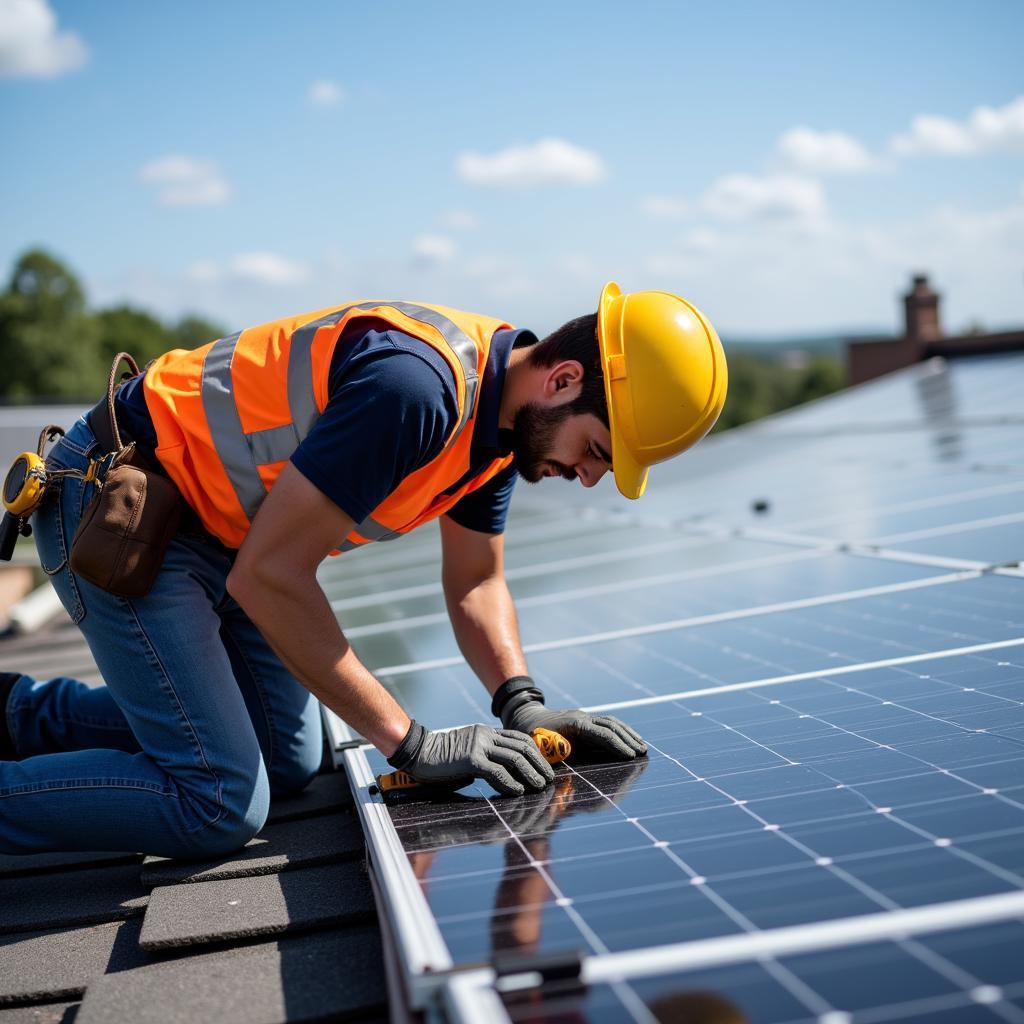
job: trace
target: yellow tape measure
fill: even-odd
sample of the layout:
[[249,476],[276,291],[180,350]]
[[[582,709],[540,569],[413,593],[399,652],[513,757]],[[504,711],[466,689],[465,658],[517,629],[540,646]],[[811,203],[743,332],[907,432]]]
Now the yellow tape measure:
[[6,476],[3,487],[3,505],[14,516],[26,518],[33,513],[41,502],[46,486],[47,478],[44,460],[37,454],[32,452],[24,452],[15,459]]

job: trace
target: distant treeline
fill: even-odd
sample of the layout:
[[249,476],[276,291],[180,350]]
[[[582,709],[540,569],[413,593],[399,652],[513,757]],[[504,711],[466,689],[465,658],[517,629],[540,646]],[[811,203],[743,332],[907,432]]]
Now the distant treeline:
[[69,268],[45,250],[30,250],[18,259],[0,299],[0,401],[24,403],[45,399],[92,402],[104,392],[111,362],[118,351],[128,351],[142,364],[171,348],[193,348],[222,336],[223,328],[198,316],[188,316],[168,325],[146,311],[124,304],[90,312],[81,282]]
[[715,430],[722,430],[739,425],[828,394],[843,388],[846,383],[845,365],[839,357],[826,354],[809,355],[805,363],[795,366],[775,353],[762,355],[747,348],[739,351],[731,349],[726,341],[725,345],[728,358],[729,387],[727,400]]
[[[118,351],[128,351],[143,363],[172,348],[195,348],[225,334],[224,328],[197,315],[166,324],[147,311],[123,304],[93,311],[88,308],[84,288],[74,273],[53,255],[41,250],[30,250],[18,258],[0,301],[0,401],[24,403],[46,399],[92,402],[104,391],[111,360]],[[777,347],[762,356],[749,348],[731,349],[727,343],[730,382],[728,399],[716,430],[726,429],[843,388],[845,373],[841,360],[831,354],[809,354],[806,364],[797,366],[779,358]]]

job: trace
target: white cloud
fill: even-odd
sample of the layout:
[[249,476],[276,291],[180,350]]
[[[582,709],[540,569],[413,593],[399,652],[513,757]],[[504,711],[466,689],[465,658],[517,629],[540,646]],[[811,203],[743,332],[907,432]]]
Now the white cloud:
[[709,213],[723,220],[734,222],[767,221],[809,225],[823,221],[826,214],[826,202],[823,188],[819,182],[798,176],[780,175],[759,178],[749,175],[735,174],[724,177],[713,183],[702,199],[702,206]]
[[688,201],[678,198],[661,195],[650,195],[641,200],[641,207],[642,211],[652,217],[663,220],[683,220],[691,214],[691,205]]
[[698,227],[689,231],[679,239],[679,243],[675,250],[667,253],[656,253],[646,258],[645,265],[649,272],[660,277],[677,279],[690,277],[698,267],[706,267],[710,259],[718,254],[723,246],[723,240],[719,232],[707,227]]
[[345,91],[336,81],[322,79],[313,82],[310,86],[307,95],[308,102],[313,106],[322,107],[333,107],[339,105],[346,97]]
[[995,329],[1022,323],[1020,241],[1024,234],[1024,192],[1017,177],[1001,199],[979,210],[976,202],[932,207],[923,213],[861,210],[847,220],[834,213],[815,231],[803,230],[786,221],[714,221],[695,208],[695,221],[643,233],[640,241],[619,236],[567,247],[565,239],[546,235],[527,253],[512,245],[467,247],[448,262],[426,266],[415,259],[410,247],[322,251],[290,250],[309,267],[309,276],[299,283],[275,288],[236,273],[244,266],[232,253],[190,267],[188,276],[141,267],[112,280],[89,278],[89,290],[97,307],[127,301],[172,318],[197,308],[230,330],[306,309],[317,309],[354,295],[421,296],[456,308],[478,310],[544,333],[593,308],[602,282],[613,277],[626,289],[662,288],[686,296],[708,316],[726,340],[744,336],[901,330],[902,298],[914,271],[927,272],[942,297],[942,320],[951,332],[976,319]]
[[854,173],[872,169],[876,163],[861,143],[849,135],[836,131],[817,132],[805,126],[798,126],[784,133],[780,138],[777,145],[778,151],[785,163],[795,170],[810,173]]
[[305,265],[290,261],[276,254],[264,251],[238,254],[224,265],[212,260],[197,261],[187,268],[185,275],[188,280],[201,285],[216,285],[226,282],[245,282],[274,287],[298,284],[308,280],[309,270]]
[[236,278],[274,286],[288,285],[298,283],[306,279],[309,271],[304,265],[296,263],[270,252],[252,252],[237,255],[230,263],[230,273]]
[[[467,260],[459,265],[459,269],[469,286],[462,308],[478,308],[487,309],[491,303],[503,303],[513,300],[534,301],[545,293],[545,284],[536,275],[536,265],[525,266],[519,259],[502,254],[490,253]],[[507,310],[495,310],[498,316],[511,316]],[[519,323],[514,317],[510,322]]]
[[160,205],[175,206],[220,205],[230,199],[230,188],[214,162],[197,160],[181,155],[170,155],[150,162],[140,169],[139,178],[143,182],[157,187],[157,200]]
[[440,235],[420,235],[415,238],[412,245],[415,256],[422,262],[433,264],[450,262],[456,254],[456,245],[450,238]]
[[984,211],[961,210],[954,206],[947,204],[939,207],[932,216],[931,221],[936,230],[946,232],[954,238],[956,244],[981,245],[992,243],[1001,243],[1019,248],[1019,239],[1024,236],[1024,195],[1022,200],[1007,207]]
[[51,78],[79,68],[88,60],[88,50],[76,33],[70,31],[60,32],[57,27],[57,19],[46,0],[0,0],[0,75]]
[[1024,96],[1020,96],[1001,108],[977,107],[965,121],[957,121],[936,115],[922,115],[914,118],[909,133],[895,136],[890,143],[892,151],[900,155],[932,154],[968,156],[990,151],[1024,148]]
[[702,252],[698,227],[677,242],[643,257],[642,287],[673,289],[693,300],[722,332],[742,335],[873,330],[901,331],[903,320],[901,297],[913,272],[927,272],[942,296],[942,321],[951,333],[973,319],[994,327],[1021,323],[1019,239],[1024,236],[1024,195],[1013,194],[1006,203],[983,211],[946,204],[905,219],[889,216],[844,221],[830,218],[813,231],[795,231],[786,223],[721,224]]
[[561,258],[557,265],[562,271],[575,280],[587,282],[593,285],[603,273],[604,268],[598,266],[591,257],[577,253],[570,253]]
[[532,145],[514,146],[490,155],[470,152],[461,153],[456,159],[456,172],[461,179],[471,184],[484,187],[523,188],[554,184],[588,185],[601,181],[607,173],[604,163],[597,154],[556,138],[545,138]]
[[682,244],[685,250],[697,255],[707,255],[718,249],[721,241],[718,233],[711,228],[696,228],[686,234],[682,240]]
[[910,133],[894,137],[890,145],[894,152],[901,155],[911,155],[919,153],[937,153],[947,155],[968,155],[976,151],[975,143],[966,127],[948,119],[936,116],[920,115],[913,120]]
[[220,266],[211,260],[202,260],[194,263],[187,268],[185,274],[187,279],[198,284],[215,284],[223,278],[224,274]]
[[480,226],[478,218],[473,214],[464,210],[452,210],[442,215],[439,222],[441,227],[447,230],[465,231],[476,230]]

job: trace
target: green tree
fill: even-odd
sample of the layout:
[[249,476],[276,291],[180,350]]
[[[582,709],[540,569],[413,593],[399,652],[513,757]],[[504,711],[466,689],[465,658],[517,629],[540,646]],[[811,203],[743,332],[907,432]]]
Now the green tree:
[[786,369],[776,361],[756,354],[741,351],[728,354],[729,376],[729,388],[725,406],[716,428],[723,430],[760,418],[785,406],[788,380]]
[[174,347],[193,349],[199,347],[222,337],[227,333],[224,328],[197,315],[187,315],[178,321],[171,330],[171,336]]
[[127,305],[122,305],[99,311],[96,315],[99,338],[99,355],[107,369],[117,353],[123,351],[133,355],[141,366],[174,346],[173,340],[163,324],[147,312]]
[[111,361],[120,350],[132,354],[141,365],[173,348],[196,348],[224,335],[225,329],[193,313],[168,326],[147,311],[124,303],[92,313],[88,312],[85,291],[75,274],[55,256],[38,248],[25,252],[15,263],[0,302],[0,400],[25,401],[49,398],[91,402],[105,389]]
[[15,263],[6,289],[0,297],[0,366],[4,367],[0,380],[0,396],[17,401],[37,397],[83,398],[94,392],[98,354],[96,323],[86,312],[84,290],[75,275],[55,257],[36,248],[25,253]]
[[729,388],[726,403],[715,430],[723,430],[746,423],[838,390],[845,386],[845,370],[840,360],[833,356],[816,356],[803,368],[788,367],[776,357],[743,350],[728,352]]
[[818,356],[811,360],[810,364],[801,372],[795,384],[788,405],[795,405],[815,399],[842,389],[846,383],[846,371],[840,360],[832,356]]

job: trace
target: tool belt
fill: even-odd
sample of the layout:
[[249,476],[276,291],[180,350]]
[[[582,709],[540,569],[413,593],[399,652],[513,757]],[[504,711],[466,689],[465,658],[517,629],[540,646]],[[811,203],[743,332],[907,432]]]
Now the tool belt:
[[87,420],[104,454],[100,462],[108,462],[106,471],[96,475],[96,490],[84,512],[72,542],[69,563],[73,572],[104,590],[124,597],[142,597],[150,590],[162,564],[168,545],[179,528],[184,502],[176,486],[138,452],[135,442],[123,438],[117,423],[114,407],[114,393],[119,383],[117,371],[122,359],[133,369],[122,380],[137,376],[140,371],[134,359],[126,353],[118,353],[111,367],[106,396],[87,415]]

